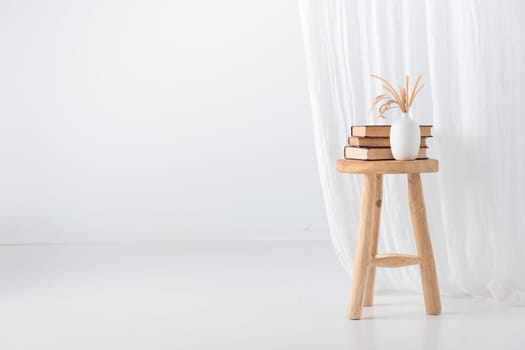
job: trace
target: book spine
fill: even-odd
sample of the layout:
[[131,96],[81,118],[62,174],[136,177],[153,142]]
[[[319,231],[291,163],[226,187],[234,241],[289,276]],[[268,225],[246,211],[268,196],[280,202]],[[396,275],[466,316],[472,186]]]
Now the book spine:
[[[360,137],[368,137],[372,138],[383,137],[389,137],[391,125],[366,125],[364,126],[351,126],[351,136]],[[432,126],[428,125],[420,125],[420,133],[422,137],[432,137]],[[355,132],[354,128],[359,128],[359,132]]]
[[[350,136],[347,141],[349,146],[358,147],[381,148],[387,148],[391,147],[390,142],[390,138],[388,137],[374,138],[376,137],[366,137]],[[420,142],[420,147],[424,148],[428,148],[426,139],[429,137],[425,136],[422,136]]]

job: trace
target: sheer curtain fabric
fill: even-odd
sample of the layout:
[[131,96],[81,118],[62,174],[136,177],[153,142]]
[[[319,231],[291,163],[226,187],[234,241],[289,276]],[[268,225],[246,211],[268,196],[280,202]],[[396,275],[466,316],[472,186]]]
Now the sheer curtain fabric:
[[[437,1],[347,0],[299,0],[302,21],[319,169],[333,244],[342,263],[350,274],[356,241],[361,179],[358,175],[337,174],[334,162],[340,157],[352,124],[378,123],[369,110],[371,98],[380,92],[381,85],[369,77],[369,73],[377,73],[401,85],[405,74],[422,74],[425,87],[414,103],[412,114],[420,123],[434,125],[429,155],[440,160],[440,173],[422,175],[429,222],[442,293],[450,295],[470,295],[493,298],[512,303],[525,303],[525,178],[524,115],[525,47],[524,33],[525,2],[517,0],[500,1],[448,0]],[[415,252],[408,207],[406,176],[386,175],[379,247],[380,252]],[[400,269],[379,270],[377,288],[421,291],[418,267]],[[398,116],[392,113],[387,123]]]

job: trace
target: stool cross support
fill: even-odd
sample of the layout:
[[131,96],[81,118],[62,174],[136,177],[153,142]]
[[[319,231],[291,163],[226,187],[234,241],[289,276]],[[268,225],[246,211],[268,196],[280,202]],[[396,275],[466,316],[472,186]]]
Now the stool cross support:
[[[339,172],[363,174],[363,183],[361,197],[358,236],[353,269],[351,294],[348,313],[350,319],[361,319],[362,306],[372,306],[375,275],[375,268],[380,267],[399,267],[413,265],[420,265],[420,269],[427,315],[438,315],[441,311],[441,306],[438,281],[427,220],[420,173],[431,172],[438,172],[438,160],[428,159],[412,161],[375,161],[341,160],[337,161],[337,168]],[[417,251],[417,255],[398,254],[394,253],[382,254],[377,254],[382,200],[383,174],[407,174],[408,180],[408,193],[411,217]]]

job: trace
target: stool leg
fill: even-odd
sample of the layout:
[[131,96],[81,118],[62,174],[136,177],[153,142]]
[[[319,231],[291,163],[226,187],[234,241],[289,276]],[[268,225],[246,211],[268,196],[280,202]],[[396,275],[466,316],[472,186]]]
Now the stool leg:
[[369,233],[372,226],[374,201],[377,184],[377,179],[375,174],[365,174],[361,196],[360,213],[358,239],[357,246],[355,252],[354,264],[352,278],[351,295],[349,309],[349,319],[360,319],[362,310],[364,292],[365,288],[367,275],[372,257],[371,250],[372,235]]
[[410,209],[414,234],[418,253],[422,260],[420,267],[426,310],[427,314],[432,315],[438,315],[441,311],[441,306],[439,288],[435,264],[427,220],[421,181],[420,174],[408,174],[408,189]]
[[[383,178],[383,174],[376,174],[376,188],[374,201],[373,212],[372,225],[370,229],[370,232],[372,236],[371,247],[371,255],[374,257],[377,253],[379,234],[382,197]],[[375,277],[376,268],[374,266],[370,265],[366,284],[364,297],[363,306],[372,306],[373,302]]]

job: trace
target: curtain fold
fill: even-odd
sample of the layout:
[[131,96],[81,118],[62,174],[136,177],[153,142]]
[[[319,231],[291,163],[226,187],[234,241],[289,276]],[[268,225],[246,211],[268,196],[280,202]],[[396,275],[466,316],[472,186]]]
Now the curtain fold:
[[[321,181],[333,245],[343,265],[350,274],[356,241],[361,177],[335,172],[335,161],[340,158],[352,124],[379,124],[369,111],[370,99],[380,92],[380,84],[369,79],[369,73],[376,73],[401,84],[405,75],[423,75],[425,87],[414,103],[412,114],[421,124],[434,124],[430,150],[431,157],[440,159],[440,173],[423,175],[426,204],[441,288],[445,294],[491,297],[508,302],[525,304],[525,276],[524,199],[524,123],[520,100],[525,92],[525,53],[522,18],[525,14],[525,4],[518,0],[480,2],[472,0],[457,1],[345,0],[299,0],[303,30],[316,146]],[[406,178],[402,176],[385,176],[383,210],[381,220],[379,252],[415,252],[408,207]],[[419,270],[415,267],[381,270],[377,275],[377,287],[383,289],[420,290]],[[392,114],[387,123],[398,115]]]

